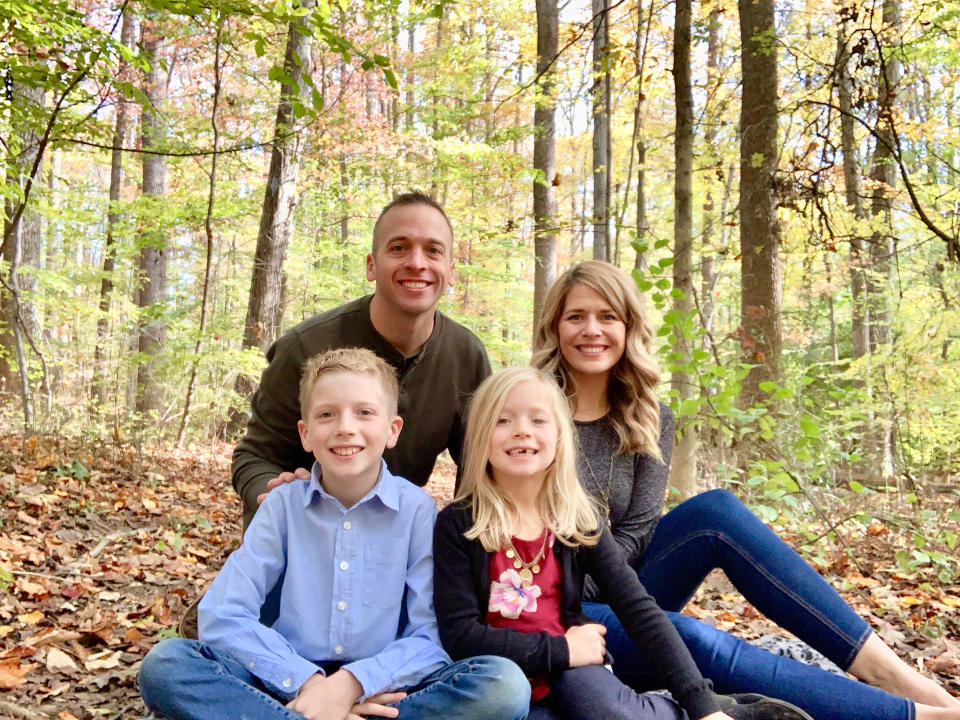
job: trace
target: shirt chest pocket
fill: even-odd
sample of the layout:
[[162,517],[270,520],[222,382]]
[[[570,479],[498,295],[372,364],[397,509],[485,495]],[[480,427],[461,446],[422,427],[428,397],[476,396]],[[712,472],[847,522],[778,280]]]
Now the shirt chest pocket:
[[398,538],[377,544],[366,544],[364,550],[363,603],[368,606],[382,608],[399,607],[403,597],[406,579],[407,544],[405,539]]

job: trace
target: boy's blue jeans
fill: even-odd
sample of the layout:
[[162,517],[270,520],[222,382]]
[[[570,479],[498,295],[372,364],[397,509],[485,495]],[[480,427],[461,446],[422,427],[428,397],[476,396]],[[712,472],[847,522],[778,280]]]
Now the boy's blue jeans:
[[[302,720],[302,716],[268,693],[256,677],[229,653],[194,640],[177,638],[165,640],[152,648],[142,663],[139,675],[140,692],[148,708],[155,713],[172,720],[223,720],[227,718],[246,718],[250,720]],[[415,687],[406,689],[407,697],[393,705],[400,709],[400,720],[428,720],[432,718],[460,718],[464,720],[524,720],[529,709],[530,685],[518,666],[504,658],[481,656],[453,663],[431,674]]]
[[[872,630],[821,576],[727,490],[711,490],[683,502],[661,518],[641,565],[636,568],[641,582],[667,613],[687,645],[702,674],[713,681],[717,693],[753,692],[788,700],[817,718],[836,720],[913,720],[914,703],[861,683],[757,648],[729,634],[680,613],[710,570],[721,568],[737,588],[758,610],[842,667],[848,668]],[[583,612],[607,627],[606,644],[614,659],[614,672],[627,684],[640,691],[657,686],[656,677],[645,664],[609,606],[585,602]]]

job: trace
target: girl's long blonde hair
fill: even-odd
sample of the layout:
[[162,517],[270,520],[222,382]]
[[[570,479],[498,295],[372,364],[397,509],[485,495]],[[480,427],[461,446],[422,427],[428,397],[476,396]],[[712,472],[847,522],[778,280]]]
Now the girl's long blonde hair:
[[563,313],[567,297],[573,287],[580,285],[595,290],[626,324],[625,348],[623,355],[610,373],[607,394],[610,418],[620,440],[619,453],[645,453],[662,460],[659,446],[660,424],[659,403],[654,389],[660,380],[659,368],[651,353],[654,332],[644,316],[640,292],[633,280],[617,266],[601,261],[586,261],[574,266],[557,279],[546,295],[543,313],[535,331],[532,365],[554,376],[573,408],[576,403],[576,385],[563,361],[558,341],[558,325]]
[[479,539],[486,550],[492,552],[506,547],[519,518],[516,509],[507,497],[497,489],[488,460],[491,438],[508,395],[516,387],[525,382],[537,382],[546,390],[549,406],[558,430],[555,459],[548,468],[537,502],[539,517],[561,542],[569,546],[597,544],[599,536],[598,508],[582,487],[577,476],[574,431],[567,402],[552,377],[531,367],[515,367],[499,371],[486,379],[475,392],[469,406],[467,418],[463,468],[460,487],[454,500],[471,503],[473,523],[464,535],[469,539]]

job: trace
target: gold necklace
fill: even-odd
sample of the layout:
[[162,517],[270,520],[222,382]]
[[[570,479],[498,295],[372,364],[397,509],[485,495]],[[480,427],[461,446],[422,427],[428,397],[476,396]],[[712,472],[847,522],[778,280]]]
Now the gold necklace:
[[611,453],[606,486],[602,485],[599,479],[593,469],[589,459],[577,435],[577,446],[581,456],[593,481],[593,486],[599,495],[602,502],[602,509],[605,515],[608,527],[611,527],[609,501],[612,484],[612,477],[614,465],[615,454]]
[[508,559],[512,559],[514,568],[518,570],[522,583],[527,588],[531,583],[533,575],[538,574],[541,570],[540,563],[544,558],[546,549],[548,534],[547,527],[543,532],[543,540],[540,548],[537,554],[532,561],[528,562],[523,561],[518,551],[508,538],[505,554]]

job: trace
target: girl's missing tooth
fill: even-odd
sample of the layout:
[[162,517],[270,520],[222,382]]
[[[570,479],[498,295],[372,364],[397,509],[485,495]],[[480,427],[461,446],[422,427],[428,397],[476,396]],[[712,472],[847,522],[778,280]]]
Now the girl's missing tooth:
[[[602,718],[729,718],[719,711],[720,702],[694,664],[679,636],[622,558],[612,536],[578,482],[575,467],[575,440],[566,401],[553,379],[531,368],[512,368],[493,375],[480,386],[469,409],[462,485],[453,503],[441,512],[435,531],[435,604],[442,642],[453,658],[492,653],[515,660],[533,682],[531,717]],[[589,573],[599,584],[628,631],[676,702],[659,695],[635,694],[605,668],[604,628],[582,614],[580,605],[584,576]]]

